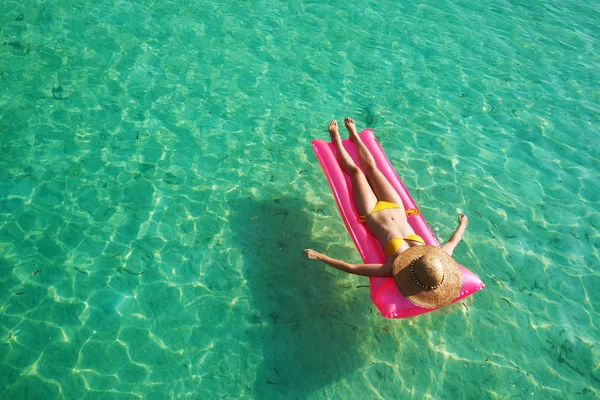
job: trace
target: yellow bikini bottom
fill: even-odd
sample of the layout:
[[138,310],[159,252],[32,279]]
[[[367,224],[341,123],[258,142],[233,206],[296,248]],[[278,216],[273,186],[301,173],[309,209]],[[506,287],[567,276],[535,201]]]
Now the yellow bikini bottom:
[[[389,209],[402,208],[397,204],[385,201],[378,201],[373,209],[369,215],[365,216],[359,216],[359,221],[365,223],[367,218],[373,214],[383,210]],[[408,209],[404,211],[408,218],[413,215],[420,215],[419,210],[415,209]]]

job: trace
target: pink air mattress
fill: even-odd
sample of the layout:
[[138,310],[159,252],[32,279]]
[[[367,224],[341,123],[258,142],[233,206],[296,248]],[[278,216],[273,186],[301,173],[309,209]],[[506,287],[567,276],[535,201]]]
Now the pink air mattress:
[[[381,247],[377,240],[369,233],[364,224],[360,223],[352,198],[351,179],[343,173],[336,157],[336,152],[332,143],[314,139],[312,143],[313,149],[324,171],[335,198],[344,223],[362,258],[365,263],[382,263],[386,260]],[[413,316],[433,311],[435,309],[425,309],[412,304],[401,295],[396,286],[393,278],[380,278],[370,277],[370,292],[372,301],[385,318],[401,318]],[[391,165],[374,135],[372,130],[366,129],[360,133],[361,138],[372,154],[378,167],[392,184],[401,197],[405,209],[413,208],[418,209],[410,195]],[[462,288],[455,302],[460,300],[483,288],[484,284],[479,278],[466,268],[460,266],[462,277]],[[438,242],[424,219],[421,215],[412,215],[408,220],[415,233],[421,236],[427,245],[440,246]],[[359,165],[354,144],[346,139],[342,143],[357,165]]]

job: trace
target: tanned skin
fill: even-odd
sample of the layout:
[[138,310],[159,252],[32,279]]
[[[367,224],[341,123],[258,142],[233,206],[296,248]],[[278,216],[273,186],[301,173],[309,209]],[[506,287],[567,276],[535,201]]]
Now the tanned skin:
[[[371,154],[358,135],[354,121],[348,117],[344,120],[350,141],[356,145],[359,162],[365,173],[356,165],[343,146],[338,130],[337,120],[332,120],[329,126],[329,131],[332,142],[337,150],[339,163],[342,169],[352,180],[354,202],[359,215],[368,216],[366,223],[368,230],[379,242],[383,248],[392,238],[405,237],[415,233],[407,219],[401,198],[383,174],[377,167]],[[318,260],[339,270],[357,275],[379,277],[391,277],[393,264],[396,256],[411,247],[423,245],[417,241],[405,240],[393,255],[387,255],[384,264],[352,264],[341,260],[335,259],[311,249],[303,250],[303,256],[308,259]],[[449,239],[441,248],[452,257],[453,251],[462,238],[468,223],[468,218],[461,213],[458,218],[458,225],[455,231]],[[369,216],[378,201],[388,201],[400,206],[399,208],[385,209]]]

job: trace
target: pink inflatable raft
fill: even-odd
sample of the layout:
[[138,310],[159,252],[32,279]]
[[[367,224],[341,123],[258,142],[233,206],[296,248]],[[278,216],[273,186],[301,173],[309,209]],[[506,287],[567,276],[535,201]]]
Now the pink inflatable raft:
[[[343,220],[362,258],[365,263],[382,263],[386,260],[381,247],[375,238],[371,236],[364,224],[360,223],[358,214],[353,204],[350,178],[344,174],[338,162],[333,144],[320,140],[313,140],[312,146],[329,182]],[[396,286],[393,278],[380,278],[370,277],[370,293],[372,301],[385,318],[404,318],[430,312],[436,310],[421,308],[411,303],[402,296]],[[360,133],[361,138],[372,154],[378,167],[392,184],[401,197],[405,209],[418,209],[409,193],[395,172],[379,143],[370,129],[366,129]],[[466,268],[460,266],[462,277],[462,289],[454,302],[458,301],[485,287],[480,279]],[[411,215],[408,220],[415,233],[421,236],[427,245],[440,246],[438,242],[424,219],[421,215]],[[354,144],[346,139],[343,144],[357,165],[359,165]]]

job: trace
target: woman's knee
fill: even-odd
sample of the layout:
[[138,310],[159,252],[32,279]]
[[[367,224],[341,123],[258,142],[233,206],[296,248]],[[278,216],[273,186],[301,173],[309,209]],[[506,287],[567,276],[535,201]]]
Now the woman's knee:
[[354,179],[357,178],[364,176],[363,172],[361,170],[358,166],[354,165],[350,166],[349,166],[347,171],[346,171],[350,177]]
[[374,160],[372,159],[370,159],[367,161],[362,165],[367,175],[371,175],[378,172],[379,171],[377,166]]

